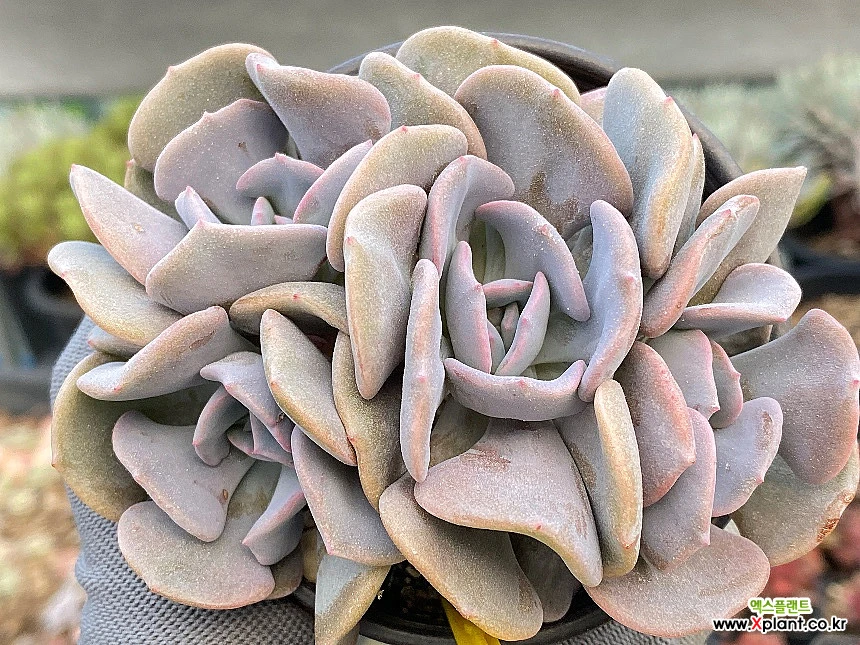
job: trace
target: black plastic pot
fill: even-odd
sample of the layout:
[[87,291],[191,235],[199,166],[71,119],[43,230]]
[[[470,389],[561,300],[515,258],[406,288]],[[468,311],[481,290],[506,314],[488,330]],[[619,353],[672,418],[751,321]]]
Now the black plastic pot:
[[[605,86],[620,66],[609,59],[563,43],[529,36],[489,33],[499,40],[542,57],[558,66],[574,80],[581,92]],[[410,619],[387,611],[383,602],[376,601],[360,623],[361,634],[391,645],[454,645],[451,631],[444,622],[430,622]],[[545,625],[537,636],[521,643],[532,645],[547,645],[560,642],[583,633],[609,620],[608,616],[594,604],[585,592],[577,594],[567,615],[557,622]],[[692,131],[698,135],[703,147],[706,163],[705,197],[741,174],[741,170],[718,139],[691,113],[679,106],[687,119]],[[297,601],[312,611],[314,602],[313,585],[306,583],[294,595]],[[332,68],[331,72],[356,75],[364,54]],[[394,55],[401,44],[396,43],[378,50]],[[724,525],[727,518],[720,518],[719,525]]]
[[781,241],[781,247],[787,260],[787,268],[800,285],[805,298],[813,298],[826,293],[847,294],[860,294],[860,261],[854,261],[833,256],[818,252],[805,243],[802,237],[793,233],[787,233]]

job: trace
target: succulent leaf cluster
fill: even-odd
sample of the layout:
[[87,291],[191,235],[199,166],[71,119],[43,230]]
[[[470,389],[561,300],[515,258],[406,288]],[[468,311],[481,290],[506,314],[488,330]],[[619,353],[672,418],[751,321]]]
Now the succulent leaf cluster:
[[[316,584],[316,642],[349,643],[392,566],[407,560],[464,616],[493,637],[522,640],[565,615],[580,587],[619,622],[649,634],[678,635],[706,629],[713,617],[734,614],[764,587],[771,567],[811,550],[832,529],[857,487],[858,355],[849,334],[825,312],[813,310],[790,332],[771,340],[771,327],[790,318],[801,290],[786,271],[767,263],[788,221],[805,172],[801,167],[765,170],[738,177],[703,199],[705,154],[674,101],[642,70],[622,69],[605,88],[582,94],[562,71],[538,57],[462,28],[444,27],[418,32],[395,55],[368,54],[356,78],[281,65],[266,52],[250,45],[218,46],[176,67],[149,93],[132,120],[128,143],[134,160],[124,188],[86,168],[74,166],[70,182],[99,243],[67,242],[48,257],[97,326],[88,340],[95,351],[70,373],[53,411],[55,462],[81,500],[118,525],[119,546],[129,564],[154,592],[193,606],[227,609],[289,594],[305,579]],[[735,525],[720,529],[711,518],[731,515]]]

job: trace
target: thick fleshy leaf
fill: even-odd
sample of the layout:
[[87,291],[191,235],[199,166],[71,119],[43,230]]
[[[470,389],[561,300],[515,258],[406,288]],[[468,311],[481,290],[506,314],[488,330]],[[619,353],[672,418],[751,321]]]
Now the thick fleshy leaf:
[[202,542],[183,531],[152,501],[137,504],[126,511],[120,519],[117,531],[119,547],[127,563],[144,581],[151,591],[183,604],[208,609],[229,609],[244,606],[265,599],[273,591],[275,583],[270,569],[258,563],[251,551],[240,543],[250,528],[265,509],[278,476],[278,468],[268,464],[256,464],[243,479],[230,502],[224,531],[219,538],[211,542]]
[[640,534],[642,526],[642,478],[636,436],[623,390],[617,382],[610,380],[598,386],[593,403],[579,414],[558,421],[561,435],[571,454],[583,479],[590,501],[600,540],[604,576],[622,576],[634,568],[639,555]]
[[712,620],[717,617],[729,618],[745,608],[749,599],[760,594],[768,580],[770,569],[767,559],[760,549],[749,540],[712,526],[710,530],[710,544],[696,552],[680,565],[669,571],[660,571],[641,557],[635,569],[625,576],[605,579],[601,586],[585,589],[599,607],[623,625],[644,633],[665,637],[677,637],[713,629]]
[[431,431],[436,413],[444,395],[445,373],[439,350],[442,336],[442,322],[439,310],[439,274],[435,265],[428,259],[418,260],[412,279],[412,295],[407,330],[402,396],[402,404],[399,415],[399,435],[402,458],[408,471],[415,480],[423,481],[429,468]]
[[640,252],[643,275],[655,279],[665,274],[688,202],[694,168],[690,127],[676,104],[646,72],[633,68],[624,68],[613,75],[606,89],[602,126],[630,175],[635,198],[630,221]]
[[774,399],[763,397],[745,403],[740,415],[732,424],[714,432],[716,448],[716,483],[713,513],[715,517],[731,514],[745,504],[757,486],[762,483],[778,449],[782,432],[782,410]]
[[579,389],[579,397],[586,402],[592,400],[598,386],[607,379],[611,379],[636,339],[642,308],[642,281],[636,244],[631,229],[619,211],[605,202],[599,201],[591,206],[594,256],[583,284],[587,301],[592,305],[590,318],[583,324],[572,323],[568,317],[556,315],[552,317],[547,332],[547,339],[535,362],[564,362],[587,360],[588,366]]
[[581,94],[579,104],[582,109],[598,124],[602,124],[603,115],[606,91],[606,87],[601,87]]
[[325,244],[326,228],[314,225],[234,225],[198,222],[178,245],[151,270],[146,281],[147,293],[155,300],[183,313],[190,313],[214,304],[228,306],[241,296],[265,287],[284,282],[309,280],[316,272],[325,258]]
[[456,246],[447,274],[445,297],[446,320],[454,355],[458,360],[475,369],[489,373],[492,366],[492,358],[489,338],[486,329],[486,305],[482,286],[473,273],[471,248],[467,242],[461,241]]
[[200,374],[204,379],[221,382],[224,386],[227,392],[267,426],[274,426],[283,421],[286,415],[277,405],[268,387],[262,356],[256,352],[245,351],[232,354],[201,369]]
[[[267,309],[272,309],[289,318],[301,327],[313,331],[323,331],[328,326],[343,332],[348,332],[345,292],[341,285],[323,282],[287,282],[266,287],[243,296],[234,302],[229,309],[231,322],[239,329],[248,333],[258,335],[263,314]],[[320,321],[326,324],[321,326]]]
[[[356,381],[362,396],[369,399],[376,394],[403,358],[411,294],[411,276],[415,261],[419,232],[426,205],[426,194],[418,186],[402,185],[380,191],[365,198],[355,206],[346,222],[344,244],[346,305],[348,314],[349,334],[356,365]],[[373,155],[372,150],[365,161]]]
[[555,227],[564,239],[589,223],[589,207],[595,200],[606,200],[624,213],[629,213],[633,203],[633,193],[628,173],[608,137],[590,117],[559,89],[534,72],[515,66],[492,66],[478,70],[468,77],[457,90],[456,97],[477,124],[486,145],[488,160],[508,172],[515,185],[514,199],[524,202],[538,211]]
[[440,274],[444,274],[448,260],[453,253],[458,241],[468,241],[476,208],[488,202],[512,197],[515,190],[512,180],[504,171],[483,159],[467,154],[451,162],[438,176],[429,192],[426,218],[419,248],[419,257],[432,260]]
[[[569,250],[556,229],[551,225],[535,210],[524,203],[511,201],[495,201],[476,208],[475,216],[497,230],[504,241],[505,255],[505,278],[532,280],[538,271],[543,272],[548,281],[554,306],[574,319],[580,321],[587,320],[590,313],[579,274]],[[540,249],[540,254],[533,250]]]
[[699,412],[708,420],[719,408],[718,393],[713,368],[713,352],[711,342],[705,334],[697,329],[687,331],[672,331],[650,341],[650,346],[656,350],[668,367],[675,381],[681,389],[687,406]]
[[692,134],[692,155],[693,171],[690,190],[685,210],[674,246],[674,255],[680,250],[692,235],[696,227],[698,214],[701,206],[706,175],[704,152],[701,142],[697,134]]
[[121,340],[136,346],[144,346],[181,318],[179,314],[150,299],[141,285],[136,281],[113,259],[105,248],[93,243],[81,241],[67,241],[59,244],[50,251],[47,259],[51,270],[64,280],[72,290],[78,303],[88,316],[103,330]]
[[[465,135],[454,127],[442,125],[403,126],[383,137],[360,162],[346,183],[335,204],[328,228],[327,256],[334,269],[344,271],[344,240],[347,217],[358,203],[373,193],[404,184],[411,184],[429,190],[439,173],[452,161],[466,152],[467,142]],[[381,226],[396,228],[394,224],[383,219],[379,222]]]
[[565,616],[570,608],[574,594],[583,587],[580,582],[573,576],[559,555],[541,542],[521,534],[509,534],[518,563],[537,593],[543,610],[543,623],[558,621]]
[[486,152],[480,132],[463,107],[444,92],[431,84],[419,74],[410,69],[395,58],[382,52],[370,52],[362,61],[359,71],[359,77],[369,82],[383,93],[391,110],[391,130],[402,126],[443,124],[457,128],[466,135],[468,142],[468,154],[486,159]]
[[211,542],[220,536],[225,526],[229,501],[240,481],[253,464],[253,460],[238,451],[233,451],[215,467],[208,466],[197,458],[192,442],[195,426],[179,426],[163,425],[152,421],[140,412],[130,411],[121,416],[114,427],[112,442],[115,454],[136,481],[150,497],[179,527],[204,542]]
[[454,398],[464,405],[489,417],[517,419],[525,421],[543,421],[571,415],[580,411],[585,404],[575,395],[586,365],[582,360],[571,364],[562,375],[552,381],[544,381],[525,376],[496,376],[474,369],[453,358],[443,360]]
[[200,120],[183,131],[171,140],[158,157],[154,170],[156,192],[161,199],[172,201],[188,186],[192,186],[222,221],[238,224],[248,224],[254,200],[236,191],[236,182],[246,170],[261,160],[269,158],[286,146],[287,134],[274,112],[264,103],[245,99],[241,99],[213,113],[205,113]]
[[418,505],[413,495],[414,482],[408,473],[384,492],[380,500],[380,512],[385,527],[402,552],[410,554],[410,562],[459,613],[489,635],[508,640],[519,640],[533,636],[540,629],[543,614],[539,597],[517,562],[509,537],[505,532],[483,530],[452,524],[431,515]]
[[712,302],[685,308],[675,326],[682,329],[697,328],[717,338],[724,337],[757,327],[786,322],[800,302],[801,290],[795,279],[786,271],[768,264],[750,263],[738,267],[727,276]]
[[826,312],[815,309],[809,311],[789,333],[771,342],[732,358],[733,365],[741,374],[741,384],[746,400],[764,396],[776,399],[780,404],[783,414],[782,438],[779,453],[801,480],[813,484],[824,484],[842,470],[855,446],[858,424],[858,388],[860,384],[860,362],[855,345],[848,331]]
[[385,566],[400,562],[404,559],[386,532],[377,512],[366,498],[361,486],[357,470],[336,460],[320,448],[297,426],[293,433],[292,444],[296,470],[310,510],[317,528],[322,536],[329,554],[345,558],[371,566]]
[[287,419],[286,422],[275,427],[281,439],[276,439],[272,431],[267,427],[255,416],[251,414],[244,427],[233,426],[227,433],[227,440],[236,448],[242,452],[258,460],[277,463],[284,465],[292,465],[293,461],[291,455],[287,451],[290,447],[290,434],[295,425]]
[[366,496],[374,508],[378,508],[378,500],[383,491],[403,474],[405,469],[399,445],[402,383],[399,378],[391,377],[371,400],[366,400],[359,393],[355,379],[355,366],[349,336],[341,331],[336,339],[332,360],[332,382],[336,407],[345,428],[350,443],[355,451],[360,482]]
[[760,208],[754,222],[716,270],[712,278],[702,287],[693,300],[692,304],[701,304],[711,301],[728,275],[739,266],[749,263],[764,263],[776,248],[790,218],[807,170],[802,167],[759,170],[741,176],[718,189],[702,205],[697,220],[701,222],[712,214],[729,199],[738,195],[753,195],[760,200]]
[[692,296],[704,285],[752,223],[759,209],[758,198],[742,194],[731,199],[700,225],[670,263],[666,272],[648,292],[645,297],[642,315],[642,331],[647,337],[655,338],[666,332],[678,319]]
[[735,422],[742,410],[744,399],[740,381],[741,375],[734,367],[727,353],[718,343],[711,341],[713,360],[712,364],[720,409],[710,417],[709,422],[714,429],[724,428]]
[[222,384],[212,395],[201,412],[196,422],[195,432],[192,443],[199,458],[206,464],[210,466],[216,466],[226,457],[230,450],[230,443],[227,438],[227,431],[236,423],[243,419],[248,412],[244,405],[231,396]]
[[636,435],[642,472],[643,504],[646,507],[656,502],[667,492],[686,468],[695,461],[695,442],[688,409],[681,389],[674,379],[667,365],[656,351],[643,343],[635,342],[628,356],[616,373],[616,379],[622,387],[626,396]]
[[314,642],[319,645],[347,645],[356,641],[351,635],[360,620],[375,599],[389,571],[390,566],[372,566],[356,562],[333,555],[324,554],[317,573],[315,600]]
[[[485,436],[464,454],[431,467],[425,482],[415,484],[415,498],[422,507],[436,517],[463,526],[521,533],[539,540],[558,553],[571,571],[585,585],[598,585],[603,574],[597,531],[581,476],[552,422],[526,423],[506,419],[491,421]],[[543,473],[539,479],[534,476],[536,472]]]
[[505,307],[514,302],[525,305],[531,292],[534,283],[530,281],[503,278],[482,285],[487,308]]
[[251,198],[266,197],[280,216],[293,217],[298,204],[310,187],[320,176],[323,172],[322,168],[306,161],[299,160],[277,152],[273,157],[259,161],[242,174],[237,181],[236,190],[243,195]]
[[88,346],[95,351],[126,359],[132,356],[144,346],[142,345],[130,342],[113,335],[98,327],[94,326],[87,339]]
[[474,71],[489,65],[516,65],[533,71],[560,89],[573,101],[578,101],[579,93],[573,81],[557,67],[543,58],[505,44],[496,39],[460,27],[444,26],[422,30],[408,38],[399,48],[396,58],[409,68],[421,74],[436,87],[453,96],[460,85]]
[[169,327],[126,362],[112,362],[101,365],[81,377],[78,381],[78,387],[89,396],[103,400],[120,401],[153,397],[201,384],[205,380],[198,374],[201,368],[234,352],[250,349],[250,344],[230,327],[226,312],[221,307],[212,307],[183,318]]
[[155,191],[154,182],[154,178],[152,172],[141,167],[132,159],[126,162],[126,172],[124,178],[123,185],[129,192],[138,197],[161,212],[179,221],[181,220],[175,208],[173,203],[160,199]]
[[275,587],[266,600],[272,600],[285,597],[295,592],[302,582],[303,576],[303,565],[302,554],[299,549],[295,549],[292,553],[276,564],[272,565],[270,569],[275,581]]
[[506,349],[505,344],[498,329],[488,320],[486,322],[487,332],[489,339],[492,359],[491,372],[495,374],[506,353]]
[[[506,351],[510,348],[517,329],[519,318],[519,307],[517,303],[511,303],[505,307],[500,326],[500,335],[503,341],[503,345]],[[566,323],[570,318],[563,314],[559,314],[559,317],[564,318]]]
[[308,189],[295,209],[294,222],[328,226],[336,201],[349,178],[362,160],[370,150],[373,144],[371,139],[352,147],[331,163]]
[[307,504],[294,468],[288,465],[282,465],[280,475],[272,497],[265,511],[251,528],[242,543],[249,548],[259,562],[264,565],[274,565],[296,549],[301,538],[304,526],[304,518],[299,513]]
[[515,334],[505,356],[499,364],[494,373],[500,376],[513,376],[520,375],[532,362],[537,356],[544,342],[550,310],[550,297],[548,283],[543,273],[539,272],[535,276],[533,288],[523,309],[520,313]]
[[332,382],[332,366],[316,346],[290,320],[273,310],[267,310],[262,317],[260,338],[265,371],[271,391],[279,406],[321,446],[336,458],[351,466],[356,464],[355,453],[347,438],[346,430],[336,410]]
[[488,417],[482,415],[463,406],[453,398],[449,397],[442,402],[432,429],[430,440],[430,467],[464,453],[476,443],[485,433],[489,421]]
[[132,155],[139,165],[149,171],[154,169],[158,156],[171,139],[188,127],[198,121],[205,112],[213,112],[242,98],[257,99],[262,98],[245,71],[245,59],[249,53],[267,53],[260,48],[253,45],[235,43],[217,46],[206,50],[179,65],[169,67],[166,75],[146,96],[137,110],[129,127],[128,145]]
[[[270,225],[278,223],[286,223],[284,222],[276,222],[276,217],[279,217],[271,204],[265,197],[259,197],[255,201],[251,216],[250,225]],[[289,218],[282,218],[287,220],[289,223]]]
[[76,384],[77,380],[91,370],[112,360],[109,356],[97,353],[88,356],[72,369],[58,392],[53,406],[52,425],[52,465],[60,472],[65,482],[87,506],[114,523],[128,507],[147,498],[143,491],[116,457],[112,447],[112,433],[116,420],[130,409],[138,409],[159,422],[193,424],[212,390],[210,384],[194,389],[177,391],[162,397],[130,402],[106,402],[93,399],[79,390]]
[[88,225],[96,237],[111,254],[114,259],[140,283],[144,284],[147,272],[183,238],[188,229],[183,224],[160,212],[122,187],[95,171],[83,166],[73,165],[70,174],[70,183]]
[[690,418],[694,436],[696,461],[685,470],[665,495],[656,502],[643,510],[642,524],[641,553],[654,566],[661,570],[667,570],[679,565],[697,551],[709,543],[714,497],[716,472],[716,458],[714,433],[704,416],[690,408]]
[[212,223],[219,223],[220,221],[210,208],[195,190],[190,185],[175,198],[175,207],[180,217],[190,231],[198,221],[206,221]]
[[247,57],[246,65],[252,79],[289,131],[303,159],[324,169],[350,148],[369,139],[376,141],[390,130],[391,116],[385,97],[374,86],[359,78],[338,74],[330,74],[304,68],[278,65],[270,56],[258,54]]
[[860,470],[857,445],[855,441],[849,459],[841,471],[826,483],[819,485],[811,485],[798,478],[780,456],[776,456],[762,483],[755,490],[749,499],[732,517],[741,534],[757,543],[766,554],[773,567],[795,560],[815,548],[836,526],[844,510],[852,500],[857,489]]

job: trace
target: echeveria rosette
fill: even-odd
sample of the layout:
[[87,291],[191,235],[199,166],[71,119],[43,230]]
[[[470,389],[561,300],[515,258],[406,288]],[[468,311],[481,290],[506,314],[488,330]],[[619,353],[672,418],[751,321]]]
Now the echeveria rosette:
[[[523,640],[566,613],[580,585],[610,616],[642,632],[670,637],[708,628],[713,617],[733,614],[764,587],[770,565],[790,561],[812,548],[832,529],[857,486],[858,355],[848,333],[826,313],[813,309],[787,334],[762,343],[797,307],[801,291],[788,273],[769,263],[805,176],[802,168],[764,170],[738,177],[703,200],[704,151],[675,104],[642,70],[621,69],[605,88],[582,94],[563,72],[537,57],[467,30],[448,27],[422,31],[404,42],[396,57],[370,53],[356,78],[281,65],[259,47],[218,46],[172,69],[142,103],[129,132],[132,157],[125,189],[84,167],[72,169],[72,185],[99,244],[61,243],[48,257],[97,326],[89,338],[95,352],[72,371],[58,396],[54,414],[55,463],[82,501],[119,525],[119,546],[130,565],[155,592],[197,607],[229,608],[290,594],[304,577],[317,585],[317,643],[348,643],[392,566],[406,559],[466,618],[501,640]],[[729,530],[712,525],[712,517],[731,515]],[[739,338],[753,349],[730,356]]]

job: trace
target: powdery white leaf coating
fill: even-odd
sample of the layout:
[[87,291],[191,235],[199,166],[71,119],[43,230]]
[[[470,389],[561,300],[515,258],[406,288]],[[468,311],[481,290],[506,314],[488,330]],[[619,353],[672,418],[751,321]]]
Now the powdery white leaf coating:
[[498,167],[476,156],[466,155],[455,159],[442,171],[434,182],[428,196],[427,213],[419,247],[419,257],[432,260],[440,274],[444,275],[450,258],[459,241],[468,241],[471,232],[475,208],[490,201],[512,198],[515,189],[511,178]]
[[493,201],[476,208],[475,217],[497,230],[504,242],[505,256],[505,278],[532,280],[538,271],[543,272],[548,281],[554,306],[575,320],[583,321],[588,319],[590,312],[580,277],[568,248],[556,229],[535,210],[523,202],[507,201]]
[[355,451],[360,482],[366,497],[373,507],[377,509],[379,497],[386,488],[403,474],[405,467],[401,455],[400,436],[401,394],[403,386],[399,378],[392,376],[372,399],[364,399],[359,392],[355,379],[355,366],[349,336],[341,331],[337,336],[332,357],[332,380],[336,407],[345,427],[348,439]]
[[846,329],[827,313],[818,309],[811,309],[789,333],[767,344],[733,357],[731,362],[741,374],[741,384],[746,400],[766,396],[778,400],[783,412],[782,438],[779,453],[799,479],[811,484],[823,484],[837,475],[843,468],[855,446],[859,416],[858,389],[860,385],[860,362],[855,344]]
[[603,114],[605,101],[606,87],[601,87],[590,91],[582,93],[579,101],[579,105],[597,124],[602,125]]
[[583,360],[572,363],[561,376],[549,382],[526,376],[496,376],[473,368],[452,357],[443,361],[454,398],[467,407],[487,416],[502,419],[506,418],[527,421],[544,421],[574,414],[582,409],[583,404],[575,395],[585,368]]
[[281,153],[276,153],[273,157],[261,160],[246,170],[237,180],[236,190],[244,196],[251,198],[267,197],[280,216],[292,217],[298,204],[310,187],[323,174],[323,169],[309,162],[293,158]]
[[487,333],[489,338],[492,360],[491,373],[495,374],[506,353],[506,349],[505,344],[498,329],[488,320],[486,320]]
[[87,344],[92,350],[126,359],[132,356],[143,347],[143,345],[127,341],[111,334],[95,325],[87,337]]
[[155,503],[181,528],[204,542],[211,542],[220,536],[225,526],[229,501],[240,481],[253,464],[253,460],[238,451],[233,451],[214,468],[197,459],[191,440],[194,432],[194,426],[171,426],[155,423],[138,411],[129,411],[119,418],[113,430],[112,444],[116,456]]
[[159,156],[154,169],[154,183],[157,194],[161,199],[173,202],[188,185],[193,187],[222,221],[244,225],[249,222],[254,200],[236,191],[236,182],[244,172],[261,160],[270,158],[286,145],[287,132],[269,106],[261,102],[241,99],[213,113],[204,113],[200,120],[172,138]]
[[220,221],[210,208],[195,190],[191,186],[187,186],[176,198],[174,202],[176,211],[189,230],[199,221],[206,221],[212,223],[219,223]]
[[[271,490],[278,476],[276,468],[268,464],[256,464],[243,479],[233,496],[227,511],[227,519],[222,536],[211,542],[202,542],[182,530],[152,501],[143,502],[129,508],[120,518],[117,533],[120,550],[129,565],[153,592],[180,603],[206,609],[230,609],[258,602],[269,596],[275,585],[270,569],[260,564],[241,541],[268,504]],[[186,575],[190,569],[195,575]]]
[[574,102],[578,101],[579,93],[573,81],[557,67],[543,58],[505,44],[496,39],[457,26],[444,26],[422,30],[408,38],[398,50],[396,58],[409,68],[421,74],[432,84],[452,96],[464,80],[476,70],[491,65],[515,65],[533,71],[560,89]]
[[272,225],[278,223],[286,223],[284,222],[276,222],[276,214],[274,209],[269,200],[264,197],[258,197],[254,204],[250,221],[250,225],[254,226],[263,225]]
[[841,471],[826,483],[818,485],[809,484],[799,479],[780,455],[776,456],[762,483],[755,490],[749,499],[732,517],[741,534],[757,543],[766,554],[772,567],[795,560],[815,548],[834,529],[846,507],[853,499],[857,489],[860,470],[857,445],[855,440],[849,459]]
[[336,460],[320,448],[297,426],[293,433],[292,442],[296,471],[316,526],[323,538],[328,553],[370,566],[384,566],[401,562],[403,557],[387,534],[378,514],[365,496],[360,484],[357,470]]
[[446,321],[454,356],[461,362],[480,371],[489,373],[492,368],[492,355],[487,330],[486,304],[482,286],[473,273],[471,248],[467,242],[462,241],[457,244],[448,269],[445,296]]
[[689,194],[686,207],[680,225],[678,235],[675,241],[673,253],[677,254],[694,232],[697,224],[697,219],[702,202],[706,174],[704,152],[701,142],[697,134],[692,134],[692,159],[693,169]]
[[245,71],[245,59],[249,53],[267,53],[262,49],[253,45],[237,43],[212,47],[178,65],[169,67],[165,76],[148,92],[135,113],[129,126],[128,143],[129,149],[137,164],[150,172],[154,169],[158,155],[173,137],[197,121],[206,112],[213,112],[242,98],[258,100],[262,98]]
[[380,511],[383,523],[400,550],[409,556],[409,561],[463,617],[491,636],[508,640],[519,640],[533,636],[540,630],[543,617],[540,598],[518,564],[511,545],[511,540],[506,533],[459,526],[434,517],[418,505],[413,495],[414,480],[407,474],[387,489],[380,498]]
[[501,278],[482,285],[487,308],[490,309],[500,307],[505,307],[514,302],[524,305],[527,301],[531,292],[533,285],[532,281]]
[[743,175],[726,184],[711,194],[702,205],[697,218],[698,224],[712,214],[725,202],[738,195],[753,195],[760,200],[760,208],[754,222],[716,270],[713,276],[697,293],[691,304],[703,304],[713,299],[726,277],[735,269],[745,263],[764,263],[775,249],[789,221],[806,174],[804,167],[759,170]]
[[538,363],[586,360],[588,365],[579,389],[579,397],[584,401],[591,401],[598,386],[612,377],[630,349],[637,335],[642,307],[642,282],[638,255],[632,231],[619,211],[606,202],[598,201],[591,206],[594,256],[583,284],[586,298],[592,306],[591,317],[583,324],[576,324],[562,316],[552,317],[547,332],[547,340],[536,359]]
[[719,409],[718,393],[713,368],[713,352],[711,342],[705,334],[697,329],[687,331],[671,331],[650,341],[650,346],[656,350],[668,367],[675,381],[681,389],[687,406],[694,409],[708,419]]
[[285,282],[248,293],[234,302],[229,309],[230,320],[237,328],[248,333],[258,335],[263,312],[272,309],[292,320],[301,327],[312,330],[333,328],[346,333],[348,328],[345,293],[344,288],[337,284],[322,282]]
[[740,266],[729,274],[711,302],[685,308],[675,325],[678,329],[698,328],[716,338],[722,338],[753,328],[784,322],[790,318],[801,299],[801,289],[795,279],[786,271],[770,264],[749,263]]
[[326,228],[315,225],[231,225],[201,221],[196,224],[180,243],[151,270],[146,279],[147,293],[155,300],[185,314],[216,304],[227,307],[242,296],[262,288],[283,282],[307,280],[311,279],[324,260]]
[[347,438],[346,431],[335,406],[332,379],[332,367],[329,361],[311,341],[290,320],[273,310],[267,310],[262,317],[260,339],[266,376],[273,396],[282,410],[326,451],[345,464],[356,466],[355,453]]
[[635,197],[630,221],[640,252],[643,275],[655,279],[663,275],[668,267],[688,201],[694,169],[691,132],[686,120],[672,98],[667,96],[646,72],[633,68],[624,68],[613,75],[607,86],[602,125],[630,176]]
[[477,125],[484,139],[488,160],[509,174],[515,185],[514,199],[525,203],[537,210],[566,238],[588,224],[590,204],[599,199],[609,202],[625,213],[629,213],[633,203],[633,191],[628,173],[608,137],[592,119],[558,89],[535,73],[516,66],[493,66],[480,69],[467,78],[457,91],[456,98],[465,108]]
[[716,617],[731,617],[747,606],[747,601],[761,593],[769,577],[770,569],[767,559],[760,549],[751,541],[711,525],[709,546],[703,547],[678,566],[668,571],[660,571],[641,557],[635,569],[625,576],[605,579],[601,586],[585,589],[599,607],[623,625],[648,634],[665,637],[678,637],[712,629],[712,620]]
[[713,359],[712,365],[718,400],[719,410],[710,417],[709,422],[714,429],[724,428],[735,422],[742,410],[744,399],[740,383],[741,375],[733,366],[730,358],[722,346],[711,340]]
[[318,224],[324,226],[328,226],[337,200],[347,181],[362,160],[372,148],[373,140],[368,140],[352,147],[331,163],[306,191],[295,209],[294,222],[299,223]]
[[[500,329],[500,335],[503,340],[503,345],[506,351],[511,347],[517,328],[519,319],[519,304],[515,302],[509,304],[504,308],[504,312],[501,321],[499,325]],[[564,319],[565,324],[570,318],[563,314],[559,314],[558,317]]]
[[594,403],[577,415],[558,420],[559,431],[579,470],[588,493],[598,532],[605,577],[624,575],[634,568],[639,555],[643,497],[641,468],[635,432],[624,393],[617,382],[608,379],[597,388],[594,398]]
[[442,124],[457,127],[468,139],[468,153],[486,160],[486,150],[478,128],[461,105],[444,92],[431,84],[418,73],[410,69],[395,58],[382,52],[371,52],[363,58],[359,71],[359,78],[366,80],[380,90],[387,100],[391,113],[391,130],[401,126]]
[[[348,179],[335,204],[329,224],[326,248],[329,261],[336,270],[344,271],[344,233],[348,216],[360,201],[376,192],[399,185],[410,184],[429,190],[439,173],[452,161],[466,152],[468,140],[458,129],[443,125],[427,125],[423,126],[403,126],[386,135],[371,148]],[[390,224],[383,221],[380,225]]]
[[668,570],[681,564],[694,553],[709,543],[716,477],[716,456],[714,434],[705,417],[690,407],[689,412],[695,440],[695,461],[679,477],[666,494],[643,510],[642,525],[641,552],[650,564],[661,570]]
[[86,394],[97,399],[111,401],[123,401],[154,397],[201,384],[205,380],[198,374],[201,368],[234,352],[252,349],[250,344],[230,327],[226,312],[220,307],[211,307],[205,310],[188,315],[171,325],[126,362],[110,362],[93,369],[78,380],[78,387]]
[[201,412],[196,424],[192,443],[199,458],[206,464],[215,467],[226,457],[230,450],[230,443],[227,438],[227,431],[236,423],[243,419],[248,413],[247,408],[229,394],[222,384],[212,395]]
[[757,486],[762,483],[778,449],[782,433],[782,412],[778,402],[773,399],[762,397],[745,403],[740,415],[732,424],[714,432],[716,448],[716,482],[713,513],[715,517],[731,514],[745,504]]
[[442,322],[439,307],[439,273],[436,267],[430,260],[420,259],[416,265],[412,279],[412,295],[407,330],[402,396],[402,405],[399,416],[399,437],[403,460],[411,476],[418,481],[424,481],[430,462],[430,438],[435,415],[444,395],[445,373],[439,349],[442,337]]
[[558,621],[565,616],[570,608],[574,594],[583,587],[580,582],[573,576],[559,555],[541,542],[521,534],[509,534],[517,561],[537,593],[543,610],[543,623]]
[[[414,486],[415,499],[426,511],[443,520],[463,526],[524,534],[539,540],[558,553],[573,574],[586,586],[598,585],[603,577],[597,531],[582,478],[552,422],[525,423],[507,419],[492,420],[484,436],[468,452],[431,467],[426,480]],[[543,473],[536,479],[535,472]]]
[[521,374],[532,362],[538,354],[543,344],[550,312],[550,297],[548,283],[543,273],[538,272],[535,277],[532,290],[518,320],[515,334],[505,356],[494,371],[497,376],[516,376]]
[[268,506],[249,531],[242,543],[249,548],[259,562],[264,565],[274,565],[297,548],[304,528],[304,517],[298,513],[307,505],[294,468],[290,465],[282,465],[278,481]]
[[374,397],[393,371],[403,360],[411,294],[411,276],[414,265],[421,223],[425,214],[426,194],[419,186],[399,185],[371,194],[356,205],[349,214],[344,231],[345,289],[350,338],[356,367],[356,381],[362,396],[368,399]]
[[205,379],[219,382],[224,385],[227,392],[267,426],[274,426],[283,421],[286,415],[278,406],[269,390],[262,357],[259,353],[246,351],[232,354],[201,369],[200,374]]
[[654,284],[645,297],[642,315],[642,331],[647,337],[656,338],[671,328],[682,314],[691,297],[704,285],[752,223],[759,210],[759,200],[746,194],[731,199],[700,225],[671,261],[664,275]]
[[160,212],[106,177],[84,166],[73,165],[70,174],[70,183],[88,225],[92,232],[118,263],[130,273],[142,285],[149,270],[179,242],[188,231],[183,224]]
[[659,500],[670,488],[686,468],[695,461],[695,443],[690,417],[683,393],[673,377],[667,365],[656,351],[643,343],[635,342],[615,376],[625,393],[636,435],[642,472],[643,505],[647,507]]
[[[243,428],[233,426],[228,432],[227,437],[229,442],[237,449],[258,460],[287,465],[291,465],[293,461],[291,455],[287,451],[290,447],[290,433],[294,427],[293,423],[288,420],[271,430],[266,426],[254,415],[250,414]],[[276,429],[279,438],[274,437]]]
[[264,54],[251,54],[245,62],[252,79],[288,130],[303,159],[325,169],[336,159],[352,147],[369,139],[377,141],[390,130],[391,116],[388,104],[380,91],[362,79],[346,75],[325,73],[298,67],[278,65],[274,59]]
[[84,312],[103,330],[119,339],[136,347],[144,346],[181,318],[179,314],[150,299],[141,285],[135,280],[115,261],[104,247],[93,243],[80,241],[65,241],[52,248],[47,258],[50,269],[67,283]]
[[390,567],[386,566],[370,566],[333,555],[323,554],[319,567],[315,591],[314,640],[318,645],[347,645],[356,642],[358,622],[373,602],[387,575]]

